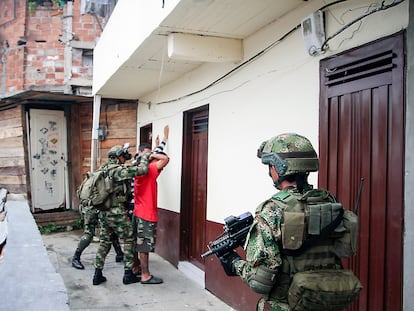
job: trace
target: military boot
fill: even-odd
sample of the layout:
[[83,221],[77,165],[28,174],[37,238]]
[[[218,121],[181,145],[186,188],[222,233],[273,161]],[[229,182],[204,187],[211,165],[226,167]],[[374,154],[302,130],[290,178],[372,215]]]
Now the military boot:
[[98,285],[106,281],[107,279],[102,274],[102,269],[97,269],[96,267],[95,272],[93,279],[93,285]]
[[124,257],[124,254],[121,247],[119,243],[114,243],[113,245],[116,252],[116,259],[115,257],[116,262],[120,262],[123,261]]
[[112,244],[115,250],[116,254],[116,259],[115,257],[116,262],[120,262],[123,261],[124,257],[124,254],[122,250],[121,246],[119,242],[118,236],[114,234],[111,234],[111,238]]
[[75,253],[72,260],[72,266],[77,269],[84,269],[84,265],[81,263],[80,258],[81,253],[79,251],[75,251]]
[[123,284],[128,285],[128,284],[137,283],[141,281],[141,277],[137,276],[132,273],[132,270],[125,270],[125,273],[123,277]]

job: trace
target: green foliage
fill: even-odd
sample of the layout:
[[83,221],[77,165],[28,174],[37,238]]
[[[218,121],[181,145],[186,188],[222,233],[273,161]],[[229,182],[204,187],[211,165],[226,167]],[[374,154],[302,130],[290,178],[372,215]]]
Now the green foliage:
[[67,0],[27,0],[27,5],[28,11],[31,15],[35,11],[37,6],[43,6],[45,2],[51,2],[57,6],[59,10],[60,9],[65,5],[67,4]]
[[79,217],[81,218],[77,219],[74,227],[75,230],[79,229],[83,229],[84,227],[84,219],[83,217]]
[[38,225],[38,228],[41,234],[52,234],[52,233],[68,231],[83,229],[84,228],[84,224],[83,217],[80,217],[72,222],[67,224],[56,225],[55,223],[51,222],[46,225]]
[[38,5],[39,4],[35,1],[28,1],[27,5],[28,9],[28,11],[30,14],[34,13],[35,10]]
[[38,227],[41,234],[50,234],[57,231],[57,227],[54,223],[50,223],[46,225],[39,225]]

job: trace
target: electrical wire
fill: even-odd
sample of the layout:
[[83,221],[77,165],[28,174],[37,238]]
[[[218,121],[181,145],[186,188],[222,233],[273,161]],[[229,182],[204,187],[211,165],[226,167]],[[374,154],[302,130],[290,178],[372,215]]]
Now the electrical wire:
[[348,28],[352,25],[361,20],[372,14],[376,13],[380,11],[386,10],[390,8],[400,4],[406,0],[400,0],[398,1],[394,1],[388,5],[384,5],[385,1],[382,1],[381,6],[377,8],[367,12],[344,26],[337,31],[332,35],[325,40],[321,46],[321,51],[325,51],[325,47],[326,47],[328,42]]
[[[200,93],[210,88],[215,85],[224,80],[243,67],[263,55],[268,51],[281,42],[287,37],[302,26],[298,24],[282,36],[277,40],[256,54],[240,64],[228,72],[206,86],[198,90],[176,98],[168,100],[153,103],[149,102],[145,104],[152,105],[159,105],[169,103],[176,102]],[[336,32],[331,36],[324,41],[321,47],[321,51],[325,51],[323,49],[331,39],[332,39],[349,27],[355,23],[372,14],[380,11],[388,9],[401,3],[406,0],[399,0],[392,3],[388,5],[384,5],[384,0],[380,7],[366,13],[355,20],[347,24]],[[349,1],[351,0],[339,0],[327,4],[318,9],[322,11],[329,7],[343,2]]]
[[217,84],[221,81],[228,77],[243,67],[247,64],[251,62],[255,59],[261,56],[271,49],[276,45],[282,41],[293,32],[301,26],[297,25],[285,34],[279,39],[276,41],[272,43],[264,49],[247,60],[243,62],[222,76],[216,80],[212,82],[203,88],[193,92],[174,99],[154,103],[152,103],[157,105],[169,103],[178,101],[202,92]]

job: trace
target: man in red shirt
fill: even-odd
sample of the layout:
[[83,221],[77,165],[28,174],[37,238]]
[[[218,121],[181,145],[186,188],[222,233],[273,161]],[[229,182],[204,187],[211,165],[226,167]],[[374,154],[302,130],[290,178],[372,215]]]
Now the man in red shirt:
[[[137,176],[134,180],[134,229],[137,239],[137,244],[136,249],[139,253],[139,257],[141,266],[141,284],[159,284],[163,282],[161,278],[151,275],[149,271],[149,252],[154,252],[156,240],[156,229],[158,218],[157,191],[157,179],[163,169],[169,163],[169,157],[163,152],[154,151],[151,156],[151,159],[148,165],[148,173],[144,176]],[[147,144],[139,145],[139,155],[147,153],[151,151],[151,146]],[[165,135],[166,131],[164,128],[164,143],[168,139]],[[168,125],[166,128],[168,133]]]

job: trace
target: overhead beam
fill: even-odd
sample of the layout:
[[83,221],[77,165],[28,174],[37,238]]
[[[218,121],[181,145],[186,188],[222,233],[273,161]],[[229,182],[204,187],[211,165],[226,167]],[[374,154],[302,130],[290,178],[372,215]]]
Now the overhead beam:
[[242,40],[238,39],[218,37],[198,35],[179,33],[171,33],[168,37],[168,58],[176,60],[183,60],[201,62],[234,62],[242,60],[243,56]]

